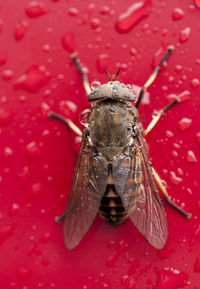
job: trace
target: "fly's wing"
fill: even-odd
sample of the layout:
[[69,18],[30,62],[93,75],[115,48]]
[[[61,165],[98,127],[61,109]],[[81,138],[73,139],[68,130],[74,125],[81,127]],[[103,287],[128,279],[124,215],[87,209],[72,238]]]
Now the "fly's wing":
[[142,135],[139,135],[134,144],[129,146],[124,154],[117,159],[115,161],[113,165],[113,176],[115,183],[115,187],[117,192],[121,198],[123,205],[127,212],[131,220],[137,228],[149,242],[153,246],[158,249],[163,248],[167,240],[168,230],[165,212],[160,198],[149,161],[148,155]]
[[80,241],[89,229],[95,218],[97,213],[100,206],[101,200],[106,188],[106,183],[108,175],[108,166],[106,162],[102,157],[95,153],[94,148],[88,145],[87,139],[84,133],[82,143],[80,149],[76,168],[72,184],[72,186],[66,209],[63,227],[64,242],[68,249],[72,249],[77,246]]

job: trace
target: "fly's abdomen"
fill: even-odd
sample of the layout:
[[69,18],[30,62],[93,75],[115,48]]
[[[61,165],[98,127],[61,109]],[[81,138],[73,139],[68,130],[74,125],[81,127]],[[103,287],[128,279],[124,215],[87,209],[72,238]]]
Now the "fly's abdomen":
[[115,189],[114,185],[112,185],[108,184],[106,190],[106,191],[101,201],[101,206],[100,204],[99,213],[100,217],[108,223],[112,225],[118,225],[124,222],[125,220],[128,216],[123,206],[121,199],[117,193]]

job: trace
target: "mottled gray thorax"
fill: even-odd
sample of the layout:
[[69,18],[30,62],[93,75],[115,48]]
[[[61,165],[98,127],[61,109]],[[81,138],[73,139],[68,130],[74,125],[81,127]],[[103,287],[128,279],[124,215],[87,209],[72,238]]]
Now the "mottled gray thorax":
[[90,137],[92,145],[94,145],[99,153],[100,153],[109,160],[111,160],[116,156],[122,153],[127,144],[129,143],[132,136],[132,129],[136,121],[137,116],[137,112],[135,108],[130,104],[123,102],[111,100],[105,100],[96,104],[92,110],[88,120],[90,131]]

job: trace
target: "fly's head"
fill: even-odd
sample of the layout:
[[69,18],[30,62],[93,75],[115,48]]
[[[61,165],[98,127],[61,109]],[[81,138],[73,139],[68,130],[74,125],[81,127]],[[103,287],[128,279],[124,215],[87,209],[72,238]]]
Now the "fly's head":
[[136,97],[130,85],[126,85],[118,81],[112,80],[93,89],[91,93],[89,94],[88,99],[89,102],[95,102],[103,100],[108,100],[110,99],[118,101],[127,102],[131,103],[136,101]]

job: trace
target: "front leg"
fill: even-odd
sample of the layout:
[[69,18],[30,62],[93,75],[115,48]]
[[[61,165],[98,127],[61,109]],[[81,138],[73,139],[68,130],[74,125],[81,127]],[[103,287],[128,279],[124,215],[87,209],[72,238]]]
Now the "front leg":
[[48,114],[48,115],[50,118],[54,118],[59,120],[63,122],[68,125],[69,128],[77,134],[77,135],[82,136],[82,132],[81,131],[71,120],[64,117],[63,116],[52,111],[51,110]]

